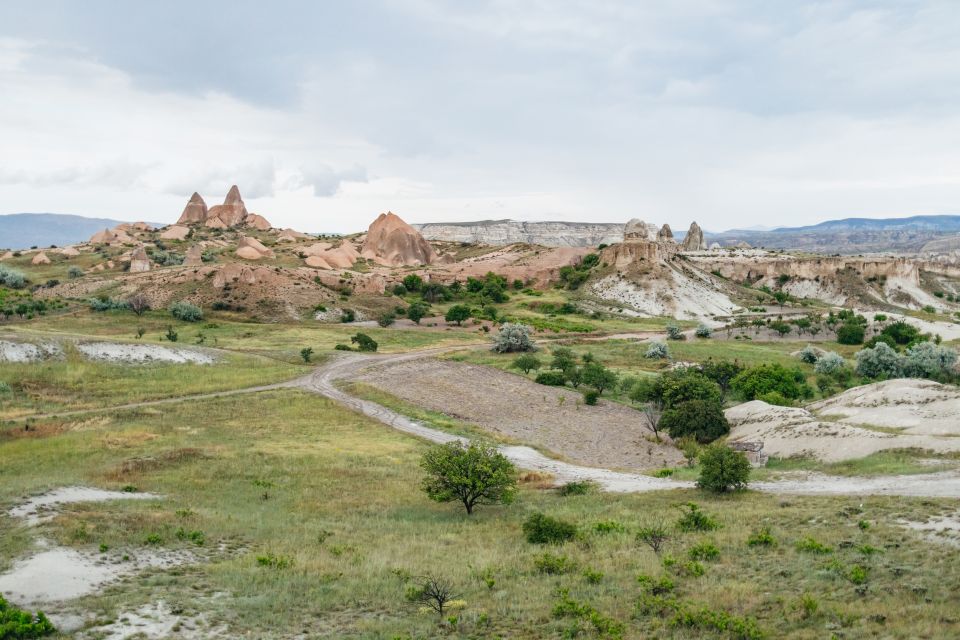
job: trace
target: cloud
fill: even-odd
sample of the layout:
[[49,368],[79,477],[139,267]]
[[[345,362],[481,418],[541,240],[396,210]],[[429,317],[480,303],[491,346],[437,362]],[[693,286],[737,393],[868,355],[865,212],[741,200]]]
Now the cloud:
[[344,182],[360,182],[365,184],[368,180],[367,171],[363,166],[357,165],[347,169],[338,171],[327,165],[320,165],[309,168],[301,168],[298,174],[291,183],[292,188],[309,185],[313,190],[313,194],[317,197],[328,197],[337,194]]

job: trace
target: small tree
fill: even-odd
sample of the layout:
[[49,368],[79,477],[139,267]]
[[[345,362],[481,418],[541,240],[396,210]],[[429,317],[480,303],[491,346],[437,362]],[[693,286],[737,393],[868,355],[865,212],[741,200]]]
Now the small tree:
[[499,353],[532,351],[536,348],[530,336],[531,332],[531,328],[527,325],[516,323],[505,323],[494,338],[494,343],[493,350]]
[[686,436],[693,436],[699,443],[708,443],[729,433],[729,424],[723,413],[719,400],[697,400],[683,402],[664,411],[660,423],[660,427],[669,433],[672,438],[680,438]]
[[300,355],[305,363],[310,363],[312,355],[314,350],[310,347],[305,347],[300,350]]
[[855,322],[845,322],[837,331],[837,340],[840,344],[853,345],[861,344],[864,342],[865,332],[864,326]]
[[470,516],[476,504],[509,504],[514,500],[517,490],[516,470],[511,462],[493,447],[482,443],[471,443],[467,445],[457,441],[433,447],[425,453],[421,461],[421,467],[428,473],[422,484],[423,489],[431,499],[439,502],[460,501]]
[[550,366],[551,369],[555,369],[565,371],[576,367],[576,357],[574,353],[570,348],[564,347],[556,347],[551,350],[553,357]]
[[127,305],[133,313],[139,317],[151,308],[147,296],[142,293],[136,293],[127,298]]
[[445,316],[446,323],[454,322],[459,326],[461,326],[463,321],[467,320],[471,315],[471,311],[470,306],[459,304],[450,307]]
[[423,284],[423,280],[418,274],[409,274],[403,278],[402,282],[405,289],[410,292],[415,292],[420,290]]
[[392,311],[386,311],[378,316],[377,322],[379,326],[385,328],[390,326],[395,323],[396,318],[396,314]]
[[776,301],[782,310],[785,304],[790,298],[789,294],[785,291],[779,290],[774,292],[773,296]]
[[583,383],[597,390],[598,395],[602,395],[603,391],[616,385],[618,378],[617,374],[596,361],[591,361],[582,367],[582,379]]
[[362,333],[358,333],[351,337],[351,343],[357,344],[357,349],[362,352],[376,352],[378,347],[378,343],[367,335]]
[[649,429],[651,430],[658,441],[660,440],[660,424],[663,412],[663,406],[661,401],[654,400],[646,403],[641,410],[645,417]]
[[539,358],[532,354],[527,353],[519,356],[514,360],[511,366],[522,371],[524,374],[528,374],[532,370],[537,370],[541,368],[542,364]]
[[442,616],[448,603],[458,597],[455,593],[451,582],[445,578],[433,575],[428,575],[418,579],[419,585],[408,591],[408,599],[423,604]]
[[700,456],[701,473],[697,483],[698,487],[714,492],[721,493],[746,488],[750,473],[750,464],[745,455],[726,446],[717,444],[706,447]]
[[407,317],[416,324],[419,325],[421,319],[426,316],[429,310],[429,306],[423,303],[416,302],[410,305],[406,312]]
[[641,527],[636,535],[637,541],[645,544],[651,547],[655,554],[660,555],[661,550],[671,538],[670,532],[667,526],[661,521],[647,526]]

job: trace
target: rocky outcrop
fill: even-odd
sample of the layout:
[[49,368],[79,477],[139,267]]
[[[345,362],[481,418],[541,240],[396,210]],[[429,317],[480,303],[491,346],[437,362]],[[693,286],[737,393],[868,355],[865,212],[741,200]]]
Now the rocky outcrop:
[[163,232],[160,233],[160,239],[169,240],[184,240],[190,232],[190,228],[181,224],[168,226]]
[[125,244],[134,242],[134,238],[127,233],[127,231],[119,227],[112,229],[105,229],[94,234],[89,241],[90,244]]
[[657,242],[675,242],[673,234],[669,224],[664,224],[657,233]]
[[62,255],[69,258],[79,256],[80,254],[79,250],[72,246],[68,246],[60,249],[59,252]]
[[545,246],[580,247],[594,247],[600,244],[611,244],[623,241],[623,225],[616,223],[542,222],[529,222],[510,220],[489,220],[484,221],[457,223],[427,223],[410,225],[419,231],[426,240],[494,245],[523,244],[536,244]]
[[150,271],[151,267],[151,262],[147,254],[143,245],[139,245],[132,253],[130,257],[130,264],[129,271],[132,273],[138,273]]
[[419,266],[431,264],[436,260],[436,254],[431,246],[418,231],[391,212],[381,214],[370,226],[361,250],[361,256],[384,266]]
[[176,224],[201,224],[205,222],[208,216],[208,208],[205,202],[198,192],[194,192],[189,200]]
[[183,264],[185,266],[200,266],[203,264],[202,255],[202,250],[200,245],[193,245],[187,250]]
[[682,244],[682,250],[688,252],[705,251],[707,247],[702,230],[696,222],[692,222]]
[[270,230],[272,228],[270,223],[261,215],[250,213],[246,218],[244,222],[245,226],[264,231]]
[[236,252],[236,256],[247,260],[258,260],[264,258],[272,258],[274,255],[273,251],[265,246],[256,239],[251,237],[244,236],[240,239]]
[[237,186],[233,185],[230,189],[222,205],[216,205],[210,208],[205,223],[208,226],[220,226],[215,224],[211,225],[211,220],[218,220],[223,226],[227,228],[240,225],[248,215],[248,213]]

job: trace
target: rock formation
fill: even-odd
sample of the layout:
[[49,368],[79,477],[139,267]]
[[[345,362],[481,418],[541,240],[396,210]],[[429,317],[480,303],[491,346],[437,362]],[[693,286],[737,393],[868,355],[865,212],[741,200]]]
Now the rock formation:
[[208,208],[205,202],[198,192],[194,192],[189,200],[176,224],[201,224],[205,222],[208,216]]
[[185,266],[200,266],[203,264],[202,255],[202,251],[200,245],[194,244],[187,250],[183,264]]
[[160,235],[160,239],[171,240],[182,240],[186,238],[190,231],[190,228],[181,224],[168,226]]
[[130,257],[130,264],[129,271],[132,273],[137,273],[150,271],[151,267],[151,262],[147,254],[143,245],[139,245],[132,253]]
[[691,252],[707,250],[707,248],[702,230],[696,222],[692,222],[682,244],[682,250]]
[[240,239],[236,253],[237,257],[249,260],[258,260],[267,257],[272,258],[274,255],[273,251],[268,248],[254,238],[244,236]]
[[651,226],[639,219],[635,218],[627,222],[624,227],[623,236],[623,242],[650,241],[656,238],[656,234],[651,232]]
[[308,266],[325,269],[340,269],[352,267],[360,255],[352,243],[345,240],[336,248],[331,248],[330,243],[315,243],[301,252],[306,256],[305,262]]
[[361,256],[384,266],[417,266],[431,264],[436,260],[436,255],[430,244],[413,228],[392,212],[382,214],[370,225],[362,247]]
[[262,216],[251,213],[245,218],[244,224],[249,227],[264,231],[270,230],[272,228],[270,223]]
[[90,244],[116,244],[133,243],[134,239],[123,229],[118,226],[113,229],[105,229],[94,234],[89,241]]
[[211,224],[211,219],[217,219],[227,228],[236,226],[242,223],[247,216],[248,213],[237,186],[233,185],[230,189],[222,205],[215,205],[209,209],[207,219],[205,223],[208,226],[216,226]]
[[657,242],[675,242],[673,234],[669,224],[664,224],[660,229],[657,234]]
[[43,265],[50,264],[51,260],[48,258],[44,252],[40,252],[35,255],[31,261],[32,265]]
[[457,223],[428,223],[410,225],[430,241],[439,241],[493,245],[524,244],[534,244],[557,247],[595,247],[600,244],[611,244],[623,241],[623,225],[615,223],[550,222],[529,222],[510,220],[488,220],[484,221]]
[[80,252],[76,248],[72,246],[68,246],[60,249],[59,253],[69,258],[79,256]]

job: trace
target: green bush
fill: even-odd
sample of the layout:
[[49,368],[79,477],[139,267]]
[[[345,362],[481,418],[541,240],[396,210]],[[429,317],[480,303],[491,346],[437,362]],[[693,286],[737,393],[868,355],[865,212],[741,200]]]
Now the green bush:
[[536,376],[535,381],[537,383],[550,386],[565,386],[567,379],[566,375],[561,371],[543,371]]
[[903,357],[896,350],[885,343],[878,343],[875,347],[862,349],[855,354],[857,374],[869,378],[895,378],[902,375],[903,367]]
[[663,412],[658,427],[670,434],[671,438],[677,439],[692,435],[700,444],[708,443],[729,433],[729,424],[723,412],[722,407],[718,399],[704,400],[695,399],[685,401],[671,407]]
[[558,492],[563,497],[583,495],[590,493],[596,490],[596,484],[590,480],[580,480],[569,482],[559,487]]
[[534,565],[538,572],[550,575],[561,575],[571,572],[576,566],[574,562],[564,555],[556,555],[546,552],[534,558]]
[[645,358],[650,359],[665,359],[669,358],[669,351],[668,346],[663,342],[655,341],[650,343],[644,355]]
[[751,547],[771,547],[776,545],[776,541],[770,531],[769,527],[763,527],[755,531],[747,538],[747,545]]
[[470,307],[466,305],[459,304],[451,306],[445,315],[445,321],[449,323],[454,322],[459,326],[472,315]]
[[697,483],[700,488],[719,493],[746,488],[750,473],[750,464],[745,455],[726,446],[718,444],[707,446],[700,455],[699,459],[701,470]]
[[609,520],[611,521],[602,521],[595,523],[593,529],[596,533],[604,535],[615,533],[622,533],[626,530],[623,524],[619,523],[620,522]]
[[4,265],[0,265],[0,285],[4,285],[13,289],[21,289],[26,285],[27,280],[23,273],[17,270],[11,268]]
[[677,523],[678,529],[683,532],[697,532],[712,531],[718,529],[720,526],[716,520],[708,514],[702,511],[698,505],[694,503],[687,503],[681,506],[681,509],[685,509]]
[[357,345],[357,350],[363,352],[376,352],[378,348],[378,343],[366,334],[362,333],[358,333],[350,338],[352,343]]
[[850,345],[857,345],[863,343],[865,335],[865,329],[861,324],[853,322],[845,322],[837,331],[837,342],[841,344]]
[[589,406],[593,406],[597,404],[599,397],[599,392],[591,389],[584,392],[584,403]]
[[805,375],[798,369],[788,369],[782,365],[774,363],[754,366],[738,374],[731,382],[731,387],[739,396],[748,401],[755,399],[760,395],[773,391],[780,393],[784,398],[797,399],[808,395],[812,392],[805,383]]
[[38,612],[34,615],[13,606],[0,595],[0,640],[25,640],[47,636],[56,633],[55,627],[42,612]]
[[169,309],[172,316],[177,319],[186,322],[197,322],[203,320],[203,313],[200,307],[184,301],[179,301],[172,304]]
[[74,279],[82,277],[84,273],[82,269],[76,266],[71,266],[68,271],[68,277]]
[[669,324],[666,326],[667,338],[669,340],[684,340],[685,337],[681,329],[678,325],[674,324]]
[[574,538],[577,532],[577,527],[573,524],[538,512],[532,514],[524,521],[522,528],[528,542],[532,544],[561,544]]
[[707,325],[702,323],[698,325],[695,331],[695,336],[699,338],[706,339],[712,337],[713,330]]
[[522,352],[533,351],[535,346],[531,338],[531,328],[527,325],[516,323],[504,323],[494,339],[494,343],[493,350],[499,353]]
[[714,544],[707,542],[703,542],[691,547],[688,551],[688,555],[691,560],[696,561],[709,561],[716,560],[720,554],[719,550]]
[[525,374],[529,373],[532,370],[537,370],[541,368],[542,362],[535,355],[529,354],[522,354],[515,359],[511,365],[511,367],[521,370]]
[[797,551],[801,552],[818,554],[822,555],[832,553],[833,549],[832,548],[821,543],[811,537],[807,536],[795,542],[795,547]]

